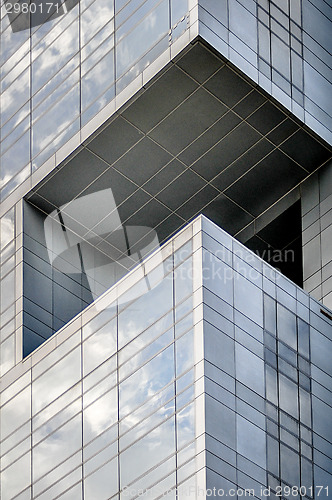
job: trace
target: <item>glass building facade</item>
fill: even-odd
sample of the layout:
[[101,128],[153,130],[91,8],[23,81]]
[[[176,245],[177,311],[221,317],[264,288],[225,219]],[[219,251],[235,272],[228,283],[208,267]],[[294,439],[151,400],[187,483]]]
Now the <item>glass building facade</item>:
[[[263,489],[273,498],[287,497],[327,498],[331,482],[329,459],[332,409],[328,399],[331,376],[331,320],[321,314],[320,304],[207,219],[199,217],[145,261],[145,270],[136,268],[41,347],[2,378],[1,405],[1,496],[2,500],[16,498],[198,498],[202,495],[220,497],[223,491],[230,496],[250,495],[264,499]],[[152,289],[144,291],[147,279]]]
[[5,1],[1,6],[0,253],[0,500],[60,499],[81,500],[234,497],[327,499],[332,491],[332,374],[331,370],[332,302],[331,6],[324,0],[66,0],[58,3]]

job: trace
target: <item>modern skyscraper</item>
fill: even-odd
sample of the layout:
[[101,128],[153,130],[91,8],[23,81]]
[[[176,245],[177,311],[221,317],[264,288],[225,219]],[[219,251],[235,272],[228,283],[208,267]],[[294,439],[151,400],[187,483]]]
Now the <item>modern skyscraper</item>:
[[54,3],[5,2],[1,9],[1,229],[0,468],[0,500],[51,499],[199,498],[229,496],[326,498],[331,491],[332,351],[332,289],[331,36],[331,6],[324,0],[66,0]]

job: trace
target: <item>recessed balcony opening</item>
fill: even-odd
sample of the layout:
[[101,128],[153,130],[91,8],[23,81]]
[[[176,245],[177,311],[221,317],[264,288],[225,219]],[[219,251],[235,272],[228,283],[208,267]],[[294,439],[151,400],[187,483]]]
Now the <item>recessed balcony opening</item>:
[[[200,213],[206,216],[279,269],[297,284],[302,284],[299,202],[293,203],[300,195],[299,184],[329,158],[330,152],[266,94],[205,45],[198,42],[153,80],[149,86],[119,112],[25,198],[24,235],[24,355],[26,355],[61,327],[178,230]],[[282,262],[286,254],[289,262]]]

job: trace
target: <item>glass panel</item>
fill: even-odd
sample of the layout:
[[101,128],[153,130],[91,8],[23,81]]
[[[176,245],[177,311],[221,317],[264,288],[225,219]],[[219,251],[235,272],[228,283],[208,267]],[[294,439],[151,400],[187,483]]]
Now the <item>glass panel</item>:
[[313,430],[318,434],[328,441],[332,442],[332,428],[331,424],[332,418],[332,408],[324,402],[313,396],[312,397],[313,421]]
[[192,263],[192,258],[189,258],[183,263],[174,270],[175,290],[175,303],[179,303],[186,297],[192,293],[192,278],[193,274]]
[[[70,138],[79,128],[79,122],[75,118],[79,113],[79,85],[75,85],[66,95],[34,123],[33,128],[32,154],[35,156],[47,146],[48,157],[52,154],[61,143],[65,142],[66,138]],[[63,116],[68,117],[66,122],[63,120]],[[35,117],[39,115],[35,111]],[[58,141],[54,139],[58,137]]]
[[248,459],[264,468],[266,467],[266,435],[263,430],[251,423],[238,414],[236,419],[237,427],[237,451]]
[[[143,474],[170,455],[175,452],[175,422],[173,417],[152,431],[147,435],[123,452],[120,456],[120,485],[121,489],[137,477]],[[141,459],[144,455],[144,460]]]
[[[169,312],[144,332],[135,338],[122,349],[119,351],[118,355],[119,365],[121,365],[133,357],[139,351],[145,346],[151,343],[154,339],[158,338],[161,334],[169,329],[173,322],[173,312]],[[166,346],[165,342],[163,346]]]
[[1,151],[2,155],[1,160],[1,181],[2,185],[6,184],[12,177],[20,171],[22,167],[26,165],[29,161],[30,141],[30,132],[28,131],[23,134],[20,139],[13,144],[6,152],[3,152],[1,146]]
[[[313,481],[312,463],[302,457],[301,458],[301,485],[305,486],[306,487],[308,492],[310,492],[310,488],[312,487]],[[309,496],[311,496],[310,493]]]
[[233,303],[233,272],[232,268],[217,258],[212,254],[204,249],[203,250],[203,285],[220,298],[231,304]]
[[[147,361],[172,342],[174,338],[174,333],[172,328],[165,333],[159,337],[153,342],[148,345],[130,358],[129,362],[125,363],[119,370],[119,375],[120,381],[126,376],[136,370],[141,366]],[[149,329],[150,337],[153,330]],[[141,343],[142,347],[145,344]]]
[[[63,31],[64,27],[70,23],[77,15],[77,7],[69,13],[61,18],[61,20],[57,25],[56,29],[51,30],[33,49],[32,80],[32,92],[34,94],[38,90],[63,67],[68,60],[79,50],[79,26],[78,19]],[[37,43],[37,38],[42,35],[42,29],[38,29],[33,35],[33,43]],[[48,28],[45,24],[42,28]]]
[[270,401],[277,406],[278,404],[278,396],[277,377],[277,373],[274,369],[267,365],[266,365],[265,369],[266,377],[266,398]]
[[[84,45],[101,29],[103,25],[109,22],[113,18],[114,14],[114,2],[111,0],[100,0],[92,2],[94,3],[81,13],[81,27],[82,45]],[[114,30],[114,26],[111,23],[108,27],[109,34]]]
[[[129,446],[136,441],[146,434],[159,425],[164,421],[170,416],[171,416],[175,409],[174,390],[172,395],[173,399],[168,402],[169,403],[163,405],[156,411],[146,419],[141,422],[138,422],[137,425],[133,425],[131,429],[122,436],[119,441],[119,447],[120,451]],[[134,415],[137,416],[138,412]]]
[[89,375],[87,378],[83,379],[83,390],[84,394],[83,401],[83,407],[87,406],[97,399],[100,396],[116,385],[117,381],[117,372],[115,371],[117,367],[116,356],[114,356],[108,361],[102,365]]
[[290,50],[289,46],[284,43],[276,36],[272,33],[271,37],[272,59],[272,64],[275,69],[280,73],[288,80],[290,80]]
[[[34,481],[50,471],[75,452],[82,447],[82,422],[81,415],[78,415],[62,427],[50,435],[36,446],[33,449],[33,456],[32,460],[33,464],[33,477]],[[77,454],[77,466],[80,462],[80,456]]]
[[248,12],[245,8],[236,1],[232,0],[229,4],[230,28],[239,38],[256,51],[257,41],[257,25],[255,17]]
[[85,375],[101,364],[115,352],[117,348],[117,320],[115,318],[101,328],[83,343],[83,376]]
[[276,303],[274,299],[273,299],[269,296],[265,294],[264,295],[264,328],[271,333],[276,334]]
[[[114,50],[112,50],[102,58],[82,79],[81,86],[82,84],[82,109],[85,109],[110,87],[114,81]],[[108,96],[109,101],[115,94],[114,86]],[[107,103],[101,102],[98,104],[100,108]]]
[[311,328],[310,333],[311,357],[311,362],[315,364],[320,368],[332,376],[332,365],[331,361],[332,357],[332,343],[330,340],[313,328]]
[[279,339],[291,347],[295,350],[297,350],[297,341],[296,320],[296,316],[288,310],[278,303],[277,306],[277,315],[278,335]]
[[32,383],[33,414],[37,412],[45,406],[56,399],[59,395],[63,393],[73,385],[79,381],[81,372],[80,368],[81,360],[80,349],[76,348],[67,356],[60,361]]
[[279,377],[279,388],[280,408],[294,417],[298,419],[298,396],[297,385],[284,376],[280,374]]
[[192,403],[186,407],[178,413],[176,417],[177,427],[177,448],[180,449],[188,442],[194,440],[195,436],[195,410],[194,403]]
[[229,374],[234,377],[235,376],[234,349],[234,341],[226,335],[208,323],[204,322],[204,358]]
[[187,12],[188,8],[188,0],[171,0],[171,26],[174,27]]
[[296,366],[297,366],[297,357],[296,353],[280,342],[278,342],[278,354],[288,362],[293,365]]
[[263,327],[263,299],[262,290],[254,285],[248,280],[242,276],[236,273],[234,280],[234,296],[234,304],[236,308],[259,325]]
[[31,480],[31,459],[30,454],[26,454],[12,465],[8,468],[3,471],[1,475],[1,500],[10,500],[17,496],[16,495],[30,484]]
[[13,334],[6,339],[0,346],[0,373],[3,374],[12,368],[15,364],[15,335]]
[[125,345],[129,341],[136,337],[141,332],[151,325],[173,307],[173,294],[172,279],[165,278],[154,288],[150,292],[144,294],[120,313],[118,319],[119,349]]
[[300,485],[300,474],[299,467],[300,469],[299,459],[299,455],[284,445],[281,444],[280,448],[281,460],[281,478],[286,482],[291,485]]
[[182,373],[190,368],[194,365],[194,337],[193,330],[192,330],[176,341],[175,347],[176,353],[176,375],[177,377]]
[[0,429],[1,427],[1,440],[2,440],[25,422],[31,418],[31,387],[29,386],[21,392],[2,407],[1,412]]
[[302,320],[303,319],[298,318],[298,353],[307,358],[309,358],[309,325]]
[[154,394],[173,380],[175,374],[174,361],[174,346],[171,345],[155,357],[126,380],[120,384],[119,391],[120,418],[130,412],[150,396]]
[[[70,404],[65,408],[61,410],[54,416],[49,416],[47,409],[36,417],[34,418],[33,423],[33,427],[34,429],[32,439],[32,444],[34,445],[46,438],[55,430],[60,427],[73,417],[80,412],[82,405],[81,399],[77,399],[77,400]],[[38,427],[41,423],[42,425]]]
[[208,395],[206,395],[206,408],[205,412],[206,420],[206,432],[213,437],[222,443],[234,449],[235,449],[236,434],[235,413],[227,407]]
[[[168,0],[164,0],[152,11],[131,31],[119,42],[117,50],[116,66],[117,76],[120,76],[135,63],[134,62],[152,47],[169,29],[169,9]],[[126,23],[124,30],[128,33],[128,27]],[[120,37],[120,32],[116,32],[116,36]]]
[[84,498],[95,498],[99,500],[106,500],[115,494],[118,490],[118,460],[119,459],[115,458],[96,471],[92,474],[85,478],[84,483]]
[[235,347],[236,373],[236,378],[243,383],[259,394],[264,397],[265,395],[264,372],[264,361],[236,342]]
[[[132,499],[137,498],[137,492],[144,492],[144,496],[149,500],[153,500],[157,498],[175,498],[173,489],[169,497],[167,490],[175,485],[176,481],[175,474],[175,455],[170,458],[153,469],[146,473],[138,480],[131,484],[126,493],[130,493],[131,489],[133,492],[127,499]],[[165,495],[161,494],[166,491]],[[165,480],[160,478],[166,478]],[[159,484],[161,488],[158,488]]]
[[83,415],[83,422],[84,444],[88,442],[100,434],[115,423],[117,422],[118,416],[117,391],[116,387],[98,399],[84,410]]

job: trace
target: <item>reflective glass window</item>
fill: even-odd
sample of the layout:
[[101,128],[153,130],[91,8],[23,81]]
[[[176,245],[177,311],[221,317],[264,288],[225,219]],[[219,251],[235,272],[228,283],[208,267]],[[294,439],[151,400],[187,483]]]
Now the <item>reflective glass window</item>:
[[[140,347],[143,347],[140,351],[135,354],[123,365],[119,369],[119,376],[120,380],[137,369],[154,356],[165,347],[171,343],[174,338],[174,334],[173,329],[170,329],[152,342],[148,343],[148,345],[144,347],[142,338]],[[150,335],[154,332],[150,328],[148,331]],[[138,346],[138,342],[133,343]]]
[[117,347],[117,322],[115,318],[98,330],[83,343],[83,374],[85,375],[101,364],[115,352]]
[[[167,332],[171,326],[173,322],[173,310],[164,316],[141,334],[135,338],[130,342],[122,349],[118,353],[119,365],[122,365],[128,361],[134,356],[143,348],[152,342],[160,336],[163,332]],[[166,346],[165,342],[162,346]],[[154,351],[157,352],[158,348]]]
[[[89,72],[85,74],[81,81],[82,89],[82,109],[85,109],[108,89],[111,87],[108,93],[108,102],[115,94],[115,90],[112,84],[114,81],[114,50],[111,50],[91,68]],[[101,109],[104,103],[98,102],[99,109]]]
[[276,36],[272,33],[271,37],[272,59],[272,64],[275,69],[288,80],[290,79],[290,48]]
[[247,349],[236,342],[235,347],[236,373],[236,378],[243,383],[259,394],[264,397],[265,393],[264,370],[264,361]]
[[278,404],[278,396],[277,375],[277,371],[275,370],[271,367],[267,365],[265,366],[266,382],[266,398],[270,401],[277,406]]
[[[82,45],[84,45],[102,28],[104,24],[108,23],[110,19],[112,19],[114,15],[114,2],[111,0],[99,0],[93,2],[89,7],[82,12],[81,17],[81,27]],[[108,28],[110,34],[113,30],[114,26],[110,25],[109,24]]]
[[2,127],[29,99],[29,87],[30,69],[28,68],[22,72],[11,86],[4,90],[1,96],[1,105],[2,109],[1,114],[1,123]]
[[121,489],[137,477],[143,474],[158,463],[162,461],[173,453],[175,453],[175,417],[169,419],[120,454],[120,483]]
[[[51,144],[53,140],[61,134],[61,139],[62,143],[68,138],[78,131],[79,127],[78,117],[79,113],[79,85],[77,84],[56,103],[43,115],[33,124],[33,130],[32,153],[34,157],[47,146],[49,146],[48,155],[50,156],[55,150],[55,144]],[[63,120],[63,116],[68,116],[68,120],[67,122]],[[33,118],[37,118],[37,112],[33,114]]]
[[67,390],[73,385],[79,381],[81,373],[80,367],[81,363],[80,349],[76,348],[67,356],[61,360],[41,376],[32,383],[33,414],[37,412]]
[[217,258],[212,254],[204,249],[203,250],[203,285],[220,298],[224,300],[229,304],[233,304],[233,272],[232,268]]
[[311,351],[311,361],[322,369],[330,375],[332,376],[332,365],[331,361],[332,357],[332,342],[326,337],[313,328],[312,327],[310,331]]
[[311,491],[308,489],[312,486],[313,482],[313,478],[312,463],[305,459],[305,458],[301,457],[301,485],[305,486],[307,489],[307,491]]
[[234,360],[234,341],[226,335],[208,323],[204,321],[204,349],[205,359],[212,363],[226,372],[233,376],[235,375]]
[[[131,67],[137,59],[151,48],[158,40],[162,35],[166,34],[169,28],[169,17],[168,12],[169,8],[167,0],[162,0],[157,7],[148,14],[133,30],[128,33],[128,26],[122,27],[125,33],[125,28],[128,34],[119,42],[117,50],[116,70],[118,77]],[[116,37],[120,36],[120,31],[116,33]]]
[[0,373],[3,374],[12,368],[15,364],[15,335],[11,335],[1,344],[0,349]]
[[107,500],[118,491],[118,460],[119,459],[115,458],[107,463],[90,475],[85,478],[84,483],[84,492],[85,498],[98,498],[98,500]]
[[298,318],[298,353],[307,358],[309,358],[309,325],[300,318]]
[[30,419],[31,415],[31,387],[29,386],[26,388],[2,407],[1,412],[1,419],[0,423],[1,429],[1,441],[25,422]]
[[192,293],[192,276],[193,270],[192,265],[192,258],[188,258],[190,259],[185,260],[182,264],[175,268],[174,273],[175,299],[175,303],[179,303],[186,297]]
[[237,429],[237,451],[248,459],[264,468],[266,467],[266,435],[264,431],[238,414],[236,419]]
[[281,478],[286,482],[291,485],[300,485],[300,464],[299,457],[298,453],[297,453],[281,443],[280,447],[281,463]]
[[275,334],[276,332],[276,301],[266,294],[264,294],[264,328],[269,332]]
[[328,441],[332,442],[332,428],[331,424],[332,418],[332,408],[324,402],[312,395],[313,424],[313,428],[314,432],[318,434]]
[[1,219],[1,226],[0,224],[1,231],[0,236],[1,234],[1,245],[2,249],[14,238],[15,232],[15,211],[13,207],[12,209],[7,212]]
[[279,388],[280,408],[291,415],[295,418],[298,418],[298,394],[297,385],[286,377],[280,374],[279,377]]
[[278,342],[278,354],[283,358],[289,363],[295,366],[297,365],[297,356],[295,351],[293,351],[287,347],[287,346],[280,342]]
[[119,348],[123,347],[126,343],[134,338],[141,332],[150,326],[172,308],[173,302],[173,292],[172,281],[168,276],[149,292],[143,294],[140,298],[133,302],[120,312],[118,319]]
[[240,4],[234,0],[229,3],[230,30],[234,32],[239,38],[256,51],[257,39],[257,23],[255,17],[252,15]]
[[11,146],[5,151],[1,150],[1,168],[1,175],[2,183],[4,184],[11,178],[21,170],[29,161],[30,132],[27,131]]
[[128,413],[141,404],[147,398],[161,389],[173,379],[175,374],[174,365],[174,346],[171,345],[155,357],[127,379],[122,382],[119,387],[120,418]]
[[194,403],[191,403],[179,412],[178,412],[176,416],[177,430],[177,448],[180,449],[187,443],[195,439],[195,414],[194,409],[195,411]]
[[187,12],[188,10],[188,0],[171,0],[171,25],[173,28]]
[[277,317],[278,335],[279,339],[291,347],[295,350],[297,350],[297,339],[296,320],[296,316],[291,312],[280,304],[278,302],[277,307]]
[[205,399],[206,432],[211,436],[215,438],[222,443],[234,449],[235,449],[236,432],[235,417],[235,412],[234,412],[224,405],[208,395],[206,395],[206,401]]
[[[33,448],[32,454],[33,458],[33,479],[35,480],[42,476],[53,469],[59,464],[79,449],[82,447],[82,433],[81,428],[82,424],[81,415],[77,415],[76,417],[50,435]],[[79,464],[80,458],[77,456],[77,465]]]
[[109,391],[85,409],[83,413],[83,428],[84,444],[88,442],[97,436],[117,422],[118,415],[117,392],[116,388]]
[[120,435],[123,435],[129,430],[136,426],[138,422],[143,422],[145,419],[158,410],[162,415],[163,408],[167,408],[165,415],[169,416],[174,410],[174,399],[175,393],[173,383],[161,391],[157,393],[151,397],[142,405],[122,419],[119,424],[119,429]]
[[194,337],[193,330],[192,330],[186,334],[176,341],[175,345],[176,355],[176,373],[177,377],[182,373],[192,367],[194,363]]
[[29,453],[28,453],[15,462],[9,467],[2,472],[1,477],[1,500],[10,500],[15,497],[21,491],[29,485],[31,481],[31,457]]
[[262,290],[254,285],[248,280],[242,276],[236,273],[234,281],[234,295],[235,307],[240,311],[251,319],[259,325],[263,327],[263,301]]

